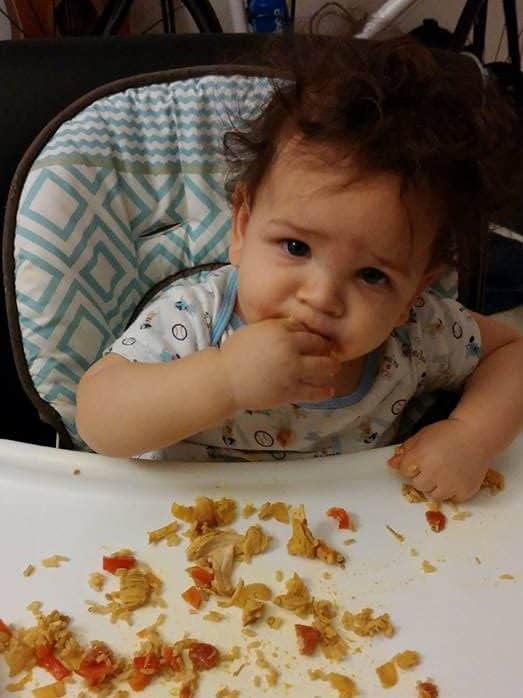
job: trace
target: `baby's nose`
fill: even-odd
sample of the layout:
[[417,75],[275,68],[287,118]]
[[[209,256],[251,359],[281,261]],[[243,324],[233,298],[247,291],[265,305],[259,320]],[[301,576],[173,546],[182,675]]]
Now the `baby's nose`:
[[341,317],[344,311],[344,303],[341,290],[340,285],[334,276],[324,273],[316,273],[318,274],[308,276],[305,282],[301,285],[297,294],[298,300],[307,304],[316,311],[328,315],[335,317]]

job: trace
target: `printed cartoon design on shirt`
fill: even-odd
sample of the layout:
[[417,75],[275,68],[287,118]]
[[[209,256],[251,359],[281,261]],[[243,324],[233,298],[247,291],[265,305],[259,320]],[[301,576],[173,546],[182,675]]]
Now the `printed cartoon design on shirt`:
[[378,370],[380,374],[389,379],[392,377],[394,370],[398,368],[399,364],[393,356],[383,355],[382,362]]
[[225,445],[229,447],[233,447],[236,443],[236,440],[233,435],[233,422],[229,420],[223,425],[222,440]]
[[153,327],[153,324],[155,317],[159,314],[155,311],[149,311],[151,312],[147,313],[142,324],[140,326],[140,330],[142,330],[149,329]]
[[478,343],[476,341],[474,336],[471,336],[468,342],[465,347],[468,355],[477,356],[479,357],[480,353],[480,347]]
[[403,410],[406,406],[407,400],[403,398],[402,398],[398,400],[397,400],[392,404],[391,409],[392,414],[396,416],[400,415]]
[[360,438],[364,443],[369,444],[376,440],[378,436],[378,432],[374,428],[370,420],[365,419],[359,422],[358,428],[360,432]]
[[172,326],[171,331],[174,338],[179,341],[184,341],[188,335],[188,331],[186,326],[180,323],[177,323]]
[[254,435],[256,443],[265,448],[269,448],[274,445],[274,439],[271,434],[266,431],[262,430],[257,430]]
[[175,302],[174,306],[177,310],[187,312],[192,314],[192,310],[190,305],[182,298]]
[[457,322],[454,322],[452,326],[452,332],[453,336],[457,339],[461,339],[463,335],[463,329],[461,325]]
[[[358,393],[356,402],[340,397],[322,403],[282,405],[274,409],[241,411],[223,423],[153,454],[136,454],[148,458],[206,461],[240,460],[244,461],[287,460],[354,452],[391,443],[414,402],[430,399],[430,392],[439,389],[459,389],[478,363],[481,341],[479,329],[472,316],[458,302],[425,292],[414,304],[416,322],[408,322],[393,331],[378,353],[375,373],[362,395]],[[236,271],[230,264],[214,272],[188,276],[167,287],[147,306],[108,350],[133,362],[168,362],[225,342],[239,327],[234,318]]]

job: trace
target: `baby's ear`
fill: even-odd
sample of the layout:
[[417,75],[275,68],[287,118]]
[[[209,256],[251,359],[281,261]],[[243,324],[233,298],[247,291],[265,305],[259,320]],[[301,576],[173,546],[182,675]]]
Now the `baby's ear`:
[[229,247],[229,262],[235,266],[238,266],[248,223],[250,216],[250,210],[246,194],[246,188],[244,184],[240,182],[236,187],[232,196],[232,222]]

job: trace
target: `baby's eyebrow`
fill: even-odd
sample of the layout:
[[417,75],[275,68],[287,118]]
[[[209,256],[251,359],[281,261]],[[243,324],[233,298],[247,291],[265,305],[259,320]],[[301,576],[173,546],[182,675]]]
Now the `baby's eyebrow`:
[[328,231],[323,231],[315,229],[311,229],[296,225],[286,220],[277,218],[275,219],[270,219],[269,223],[281,226],[290,229],[294,232],[303,234],[312,237],[323,238],[336,235],[339,233],[331,233]]
[[391,269],[404,276],[409,276],[409,268],[402,263],[394,260],[383,258],[376,254],[371,251],[371,254],[377,261],[380,265]]

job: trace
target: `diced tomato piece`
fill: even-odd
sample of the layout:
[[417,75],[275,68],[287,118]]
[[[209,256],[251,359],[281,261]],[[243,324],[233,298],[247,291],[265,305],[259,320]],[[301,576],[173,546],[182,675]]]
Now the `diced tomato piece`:
[[133,662],[134,670],[150,675],[157,673],[161,670],[161,666],[160,659],[156,655],[150,654],[145,655],[141,655],[134,657]]
[[181,594],[185,601],[194,607],[194,608],[199,609],[201,605],[202,601],[202,596],[200,592],[196,586],[191,586]]
[[119,569],[130,569],[134,567],[136,563],[136,559],[132,556],[118,556],[114,557],[108,556],[103,556],[103,570],[109,573],[114,574]]
[[198,566],[194,566],[187,569],[188,574],[189,573],[196,585],[207,588],[211,588],[211,583],[214,577],[213,572],[204,568]]
[[446,518],[443,512],[439,511],[434,511],[430,510],[425,512],[426,519],[432,530],[436,532],[439,532],[445,528],[446,522]]
[[321,636],[318,630],[311,626],[299,624],[295,624],[295,629],[300,653],[306,655],[312,655],[315,651],[320,640]]
[[140,672],[134,672],[128,679],[128,683],[133,691],[139,691],[143,690],[147,686],[148,686],[152,679],[152,675],[144,674]]
[[8,626],[0,619],[0,633],[8,635],[10,637],[12,636],[12,632]]
[[431,682],[418,682],[417,686],[419,698],[438,698],[439,694],[439,691],[437,686]]
[[72,672],[57,658],[52,654],[52,648],[48,643],[43,645],[40,645],[35,648],[35,652],[37,659],[37,665],[47,671],[58,681],[71,675]]
[[109,648],[102,644],[101,645],[90,649],[84,656],[76,672],[85,679],[89,687],[95,686],[103,682],[107,676],[111,674],[114,669],[114,665]]
[[220,652],[215,646],[205,643],[194,643],[189,647],[188,654],[189,658],[195,670],[205,670],[215,667],[220,661]]
[[332,518],[336,519],[338,522],[338,529],[350,529],[351,525],[350,518],[346,510],[340,507],[332,507],[327,511],[327,515]]

